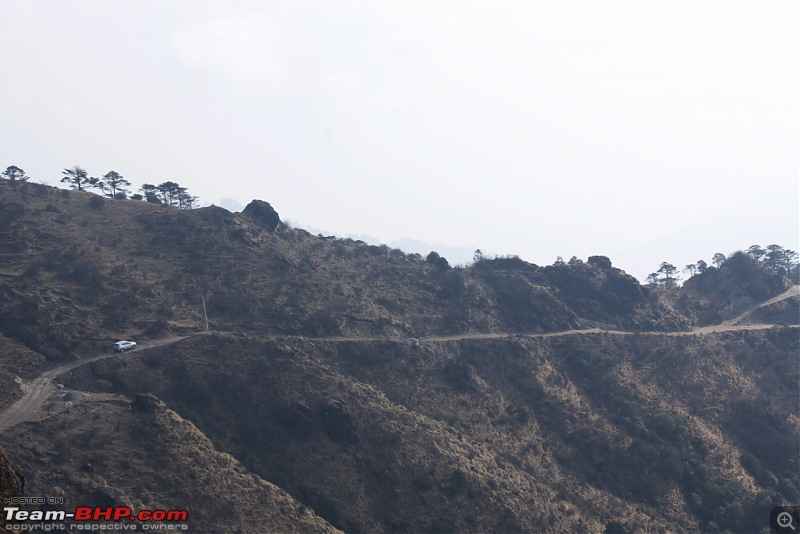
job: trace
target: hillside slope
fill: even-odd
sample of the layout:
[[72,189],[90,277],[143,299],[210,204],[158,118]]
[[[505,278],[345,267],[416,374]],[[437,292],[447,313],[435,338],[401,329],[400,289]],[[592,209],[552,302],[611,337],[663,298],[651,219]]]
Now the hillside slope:
[[28,473],[26,494],[65,499],[71,512],[75,506],[126,506],[134,510],[188,510],[188,523],[196,530],[231,533],[265,531],[286,532],[337,532],[334,528],[276,487],[249,473],[231,456],[217,451],[192,424],[182,419],[154,398],[139,395],[132,400],[103,394],[80,398],[70,408],[52,407],[57,415],[41,422],[16,427],[14,439],[8,442],[9,451],[17,460],[20,469]]
[[136,201],[114,201],[89,193],[0,181],[0,330],[52,359],[63,359],[119,338],[199,330],[204,327],[203,298],[212,329],[318,336],[371,334],[419,337],[434,333],[512,331],[553,331],[602,323],[611,327],[642,329],[677,329],[689,325],[682,317],[661,305],[656,297],[619,269],[584,264],[576,274],[571,267],[543,269],[519,260],[486,260],[474,269],[456,269],[396,250],[356,242],[316,237],[249,213],[233,214],[215,207],[183,211]]
[[[26,480],[26,492],[62,496],[83,504],[114,502],[135,508],[189,508],[193,531],[514,532],[530,531],[757,532],[766,525],[772,503],[800,501],[797,297],[785,293],[789,283],[741,256],[674,289],[648,289],[600,255],[583,262],[542,267],[514,258],[484,259],[467,268],[451,268],[447,262],[353,241],[319,237],[283,225],[270,205],[257,200],[237,215],[216,207],[184,211],[133,201],[114,201],[89,193],[0,181],[0,406],[5,413],[37,383],[44,402],[0,434],[0,442]],[[106,359],[111,342],[125,337],[140,342],[139,350]],[[205,333],[204,302],[211,331]]]
[[198,336],[138,358],[114,359],[91,365],[67,380],[76,387],[87,388],[101,378],[128,395],[147,390],[165,400],[266,480],[274,481],[334,524],[347,531],[558,531],[562,528],[596,531],[615,520],[651,531],[691,529],[713,522],[738,532],[756,529],[777,490],[790,500],[797,499],[796,444],[800,437],[800,422],[796,415],[798,363],[793,345],[797,328],[691,337],[587,335],[536,340],[516,339],[430,343],[417,346],[400,341],[368,342],[281,341],[237,335]]

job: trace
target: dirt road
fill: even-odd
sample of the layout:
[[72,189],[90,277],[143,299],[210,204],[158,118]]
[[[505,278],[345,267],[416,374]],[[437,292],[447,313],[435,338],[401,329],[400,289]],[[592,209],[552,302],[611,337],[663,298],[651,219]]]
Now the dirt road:
[[[421,337],[419,341],[438,342],[456,341],[471,339],[498,339],[512,337],[541,338],[594,334],[623,335],[639,335],[677,337],[703,335],[721,332],[770,329],[776,325],[768,324],[735,324],[754,310],[800,294],[800,286],[793,286],[791,289],[771,299],[753,306],[736,318],[717,325],[697,328],[689,331],[669,332],[639,332],[615,330],[589,329],[579,329],[545,333],[472,333],[438,336]],[[125,356],[129,353],[108,353],[74,361],[46,371],[27,385],[26,395],[0,413],[0,433],[22,422],[34,419],[40,414],[45,402],[55,390],[53,379],[64,373],[84,365],[108,358]],[[311,341],[328,342],[350,342],[387,340],[385,336],[306,338]],[[147,349],[176,342],[186,338],[185,336],[165,339],[142,344],[133,352],[137,353]],[[273,336],[277,338],[296,338],[296,336]]]
[[[112,352],[78,360],[64,364],[44,372],[28,384],[24,396],[0,413],[0,433],[19,423],[36,418],[37,413],[41,413],[44,403],[56,389],[53,383],[53,379],[66,372],[90,363],[109,358],[126,356],[132,352],[117,353]],[[174,337],[140,344],[132,353],[137,353],[155,347],[175,342],[186,338],[185,337]]]
[[743,313],[734,318],[722,323],[724,325],[735,325],[743,320],[754,311],[760,308],[768,306],[794,296],[800,296],[800,285],[794,285],[787,291],[773,298],[758,304],[750,308]]

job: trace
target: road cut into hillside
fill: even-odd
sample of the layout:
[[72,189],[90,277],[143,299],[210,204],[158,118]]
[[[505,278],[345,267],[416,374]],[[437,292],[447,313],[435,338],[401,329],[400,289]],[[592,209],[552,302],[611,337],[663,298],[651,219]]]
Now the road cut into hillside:
[[[800,286],[795,285],[784,293],[753,306],[735,318],[717,325],[701,327],[688,331],[671,332],[606,330],[597,328],[564,330],[555,332],[537,333],[511,332],[483,333],[472,333],[426,336],[419,339],[428,342],[443,342],[467,340],[498,339],[515,337],[538,338],[546,338],[600,334],[626,336],[638,335],[676,337],[707,335],[716,333],[738,331],[764,330],[787,325],[759,324],[737,324],[756,309],[774,304],[783,300],[800,295]],[[94,362],[114,357],[121,357],[181,341],[188,336],[180,336],[142,343],[133,353],[106,353],[73,361],[45,371],[25,386],[26,391],[24,396],[0,413],[0,433],[20,423],[36,419],[48,398],[57,390],[52,380],[69,371]],[[384,336],[365,336],[359,337],[335,336],[322,338],[304,338],[310,341],[341,342],[376,341],[391,339]],[[296,338],[299,336],[273,336],[277,338]],[[800,325],[789,325],[788,328],[800,328]]]

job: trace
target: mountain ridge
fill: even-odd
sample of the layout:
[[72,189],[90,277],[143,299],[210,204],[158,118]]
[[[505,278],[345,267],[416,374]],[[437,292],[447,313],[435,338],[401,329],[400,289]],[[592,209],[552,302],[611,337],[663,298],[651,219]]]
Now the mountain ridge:
[[[137,506],[192,507],[180,491],[192,479],[166,467],[158,456],[166,455],[195,474],[219,473],[218,463],[231,454],[234,467],[196,498],[229,500],[253,529],[261,519],[245,510],[256,503],[245,488],[276,486],[275,506],[261,525],[272,529],[425,532],[480,531],[759,531],[766,523],[772,501],[800,499],[795,441],[800,438],[796,384],[797,294],[789,281],[739,255],[676,288],[647,288],[600,256],[568,264],[539,267],[515,258],[481,259],[467,268],[452,268],[444,261],[348,240],[324,239],[284,225],[270,204],[256,201],[238,215],[216,207],[186,211],[40,186],[0,182],[0,375],[5,413],[35,380],[58,369],[63,389],[44,390],[38,417],[0,430],[0,442],[34,491],[45,491],[56,477],[61,494],[77,502],[105,493]],[[124,412],[141,398],[154,412],[139,415],[171,436],[191,436],[195,453],[180,444],[189,437],[147,441],[130,433],[143,425]],[[223,506],[199,513],[192,529],[203,532],[225,529]],[[112,340],[136,339],[143,348],[115,358],[107,354]],[[120,466],[125,452],[136,460],[136,468]],[[104,437],[81,445],[79,434]],[[161,480],[165,490],[154,494],[152,480]],[[81,468],[92,455],[95,474]],[[211,332],[205,331],[204,303]]]

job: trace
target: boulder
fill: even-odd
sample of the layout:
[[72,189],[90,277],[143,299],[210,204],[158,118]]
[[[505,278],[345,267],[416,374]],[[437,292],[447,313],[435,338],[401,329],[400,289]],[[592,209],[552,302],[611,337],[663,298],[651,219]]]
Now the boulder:
[[267,202],[259,200],[254,200],[246,206],[242,213],[254,222],[272,232],[274,231],[281,222],[278,214],[271,205]]

